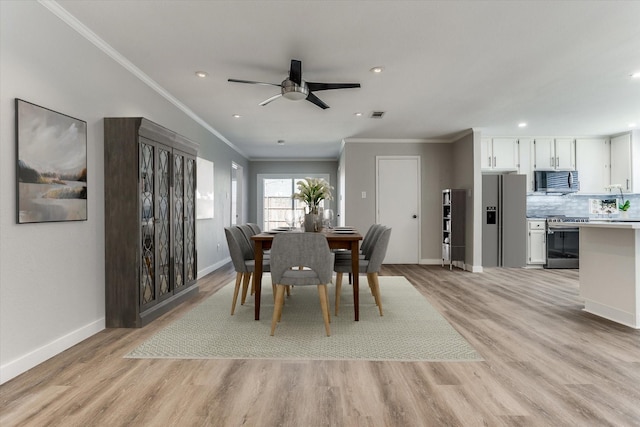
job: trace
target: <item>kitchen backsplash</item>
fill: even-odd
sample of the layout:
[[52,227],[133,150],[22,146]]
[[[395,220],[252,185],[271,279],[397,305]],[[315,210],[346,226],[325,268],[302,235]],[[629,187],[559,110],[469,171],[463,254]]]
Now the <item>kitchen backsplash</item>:
[[[542,218],[555,215],[562,215],[576,217],[590,217],[595,218],[598,216],[589,214],[589,199],[617,199],[621,203],[621,198],[619,194],[603,195],[578,195],[574,194],[560,195],[553,195],[531,194],[527,196],[527,217],[534,218]],[[630,207],[628,211],[629,218],[640,217],[640,194],[625,195],[625,200],[630,200]]]

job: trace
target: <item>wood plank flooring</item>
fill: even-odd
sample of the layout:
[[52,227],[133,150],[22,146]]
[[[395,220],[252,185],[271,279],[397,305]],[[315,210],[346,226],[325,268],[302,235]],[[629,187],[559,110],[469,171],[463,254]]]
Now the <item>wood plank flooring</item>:
[[228,265],[200,280],[201,294],[142,329],[109,329],[101,332],[0,387],[0,425],[7,426],[433,426],[640,426],[640,332],[584,313],[578,293],[578,273],[574,270],[491,269],[476,274],[434,266],[388,265],[383,268],[382,275],[405,275],[486,360],[479,362],[417,362],[237,360],[175,360],[123,359],[126,353],[233,279],[235,274]]

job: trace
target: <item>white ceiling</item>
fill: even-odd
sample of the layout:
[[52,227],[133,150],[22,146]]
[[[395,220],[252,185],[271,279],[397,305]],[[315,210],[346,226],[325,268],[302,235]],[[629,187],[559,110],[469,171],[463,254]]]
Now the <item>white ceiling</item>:
[[[491,1],[190,1],[97,1],[57,0],[60,5],[181,103],[250,158],[336,158],[342,139],[425,140],[445,140],[472,127],[487,135],[605,135],[626,131],[630,122],[640,123],[640,79],[632,79],[629,74],[640,71],[640,2],[636,1]],[[319,82],[360,82],[362,88],[316,92],[331,108],[323,110],[306,101],[277,100],[262,108],[258,103],[278,93],[278,87],[230,83],[228,78],[280,83],[287,75],[291,58],[302,60],[304,80]],[[386,111],[382,119],[369,118],[371,111]],[[381,65],[385,71],[377,76],[368,70]],[[205,80],[195,76],[196,69],[210,74]],[[524,130],[516,126],[523,121],[529,124]],[[282,147],[275,141],[286,140]]]

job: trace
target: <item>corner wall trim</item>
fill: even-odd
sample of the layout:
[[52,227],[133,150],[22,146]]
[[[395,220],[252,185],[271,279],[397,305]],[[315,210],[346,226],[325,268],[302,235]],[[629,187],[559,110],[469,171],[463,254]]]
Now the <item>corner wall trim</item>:
[[60,5],[54,0],[38,0],[38,2],[102,51],[151,88],[207,130],[244,157],[249,158],[243,151],[232,143],[223,135],[171,94],[125,57]]

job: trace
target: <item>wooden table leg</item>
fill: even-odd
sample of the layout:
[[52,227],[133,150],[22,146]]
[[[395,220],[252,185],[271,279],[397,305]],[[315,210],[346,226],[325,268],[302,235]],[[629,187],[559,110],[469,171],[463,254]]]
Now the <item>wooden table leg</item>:
[[254,306],[255,314],[255,321],[260,320],[261,287],[263,271],[262,272],[263,258],[263,242],[260,240],[255,240],[255,252],[254,256],[255,262],[254,275],[255,301]]
[[353,279],[353,283],[354,305],[354,313],[355,321],[359,321],[359,245],[357,240],[351,241],[351,251]]

